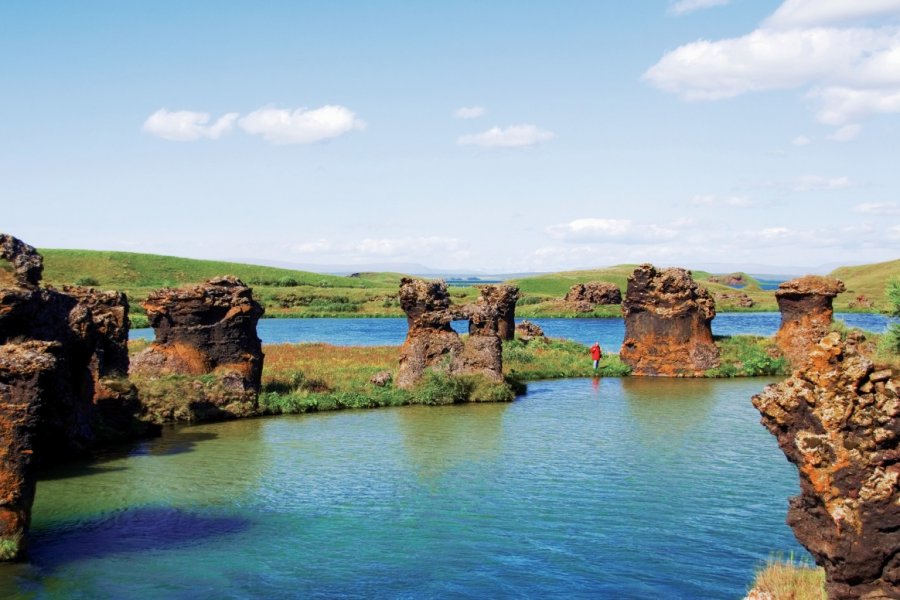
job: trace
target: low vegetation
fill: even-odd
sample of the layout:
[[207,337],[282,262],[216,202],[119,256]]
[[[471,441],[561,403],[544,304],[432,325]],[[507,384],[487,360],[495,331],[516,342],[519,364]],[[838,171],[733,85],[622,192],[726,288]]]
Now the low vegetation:
[[[235,275],[254,288],[254,293],[265,307],[267,317],[403,317],[397,296],[401,273],[358,273],[348,276],[327,275],[303,271],[245,264],[123,252],[42,249],[45,260],[44,280],[55,286],[71,284],[121,290],[128,295],[131,306],[131,319],[134,327],[146,327],[148,322],[139,303],[152,291],[160,288],[195,284],[216,276]],[[522,296],[517,305],[517,316],[524,318],[621,317],[621,305],[597,306],[590,312],[578,313],[562,299],[573,284],[595,281],[614,282],[623,292],[636,265],[619,265],[601,269],[563,272],[516,279],[506,282],[519,286]],[[884,294],[886,281],[900,274],[900,260],[884,263],[838,269],[831,274],[845,281],[848,290],[834,299],[837,311],[886,311],[890,308]],[[718,299],[719,312],[777,311],[773,290],[762,290],[759,282],[747,274],[739,274],[747,284],[738,289],[710,280],[711,273],[693,270],[694,278],[714,294],[732,293],[732,300]],[[477,299],[478,289],[468,286],[454,287],[449,290],[455,304],[466,304]],[[753,299],[753,307],[741,307],[733,295],[738,291]]]
[[790,366],[786,358],[781,355],[773,339],[759,336],[740,335],[719,337],[715,340],[720,352],[720,366],[708,371],[706,376],[720,378],[766,376],[776,376],[789,374]]
[[18,534],[10,536],[0,536],[0,561],[8,561],[13,559],[18,556],[21,543],[21,534]]
[[802,561],[795,561],[792,555],[787,561],[776,558],[768,560],[766,565],[757,571],[753,585],[747,597],[752,600],[827,600],[825,588],[825,571],[821,568],[812,566]]

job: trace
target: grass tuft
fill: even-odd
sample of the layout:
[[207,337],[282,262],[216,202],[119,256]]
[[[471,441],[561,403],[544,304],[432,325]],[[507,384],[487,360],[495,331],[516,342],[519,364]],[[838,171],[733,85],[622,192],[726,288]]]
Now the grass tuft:
[[768,600],[827,600],[825,588],[825,574],[824,569],[810,565],[804,561],[795,561],[792,554],[789,559],[785,561],[777,557],[770,558],[765,565],[757,571],[753,585],[750,591],[749,597]]
[[19,556],[22,539],[22,533],[17,533],[9,536],[0,536],[0,561],[10,561],[15,559]]

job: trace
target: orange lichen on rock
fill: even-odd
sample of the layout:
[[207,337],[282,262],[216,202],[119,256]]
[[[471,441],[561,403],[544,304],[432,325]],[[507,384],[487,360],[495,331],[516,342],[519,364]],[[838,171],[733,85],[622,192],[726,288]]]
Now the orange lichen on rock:
[[[167,375],[193,375],[216,374],[233,391],[242,393],[243,400],[236,403],[234,396],[221,399],[223,404],[203,413],[218,419],[250,414],[256,409],[264,357],[256,329],[264,308],[253,298],[252,290],[235,277],[220,277],[194,287],[158,290],[150,294],[143,304],[156,338],[150,346],[131,359],[131,373],[139,377],[155,377]],[[165,407],[153,406],[153,414],[181,414],[185,411],[168,411]],[[231,409],[240,403],[239,411]]]
[[800,366],[808,359],[810,351],[828,331],[833,319],[833,310],[832,305],[834,297],[845,290],[844,284],[839,280],[833,278],[820,276],[804,276],[781,284],[775,294],[781,315],[781,326],[776,335],[776,343],[793,365]]
[[692,279],[690,271],[674,268],[659,270],[647,263],[638,267],[629,278],[623,309],[625,320],[625,337],[619,358],[632,368],[632,374],[639,376],[702,376],[706,371],[719,365],[719,353],[712,336],[711,322],[715,315],[715,302],[708,292]]
[[788,520],[798,539],[826,570],[829,598],[900,598],[900,476],[900,387],[890,370],[877,370],[859,351],[860,338],[851,336],[845,343],[837,332],[824,337],[811,351],[803,366],[788,380],[770,386],[753,398],[753,404],[761,412],[763,425],[774,435],[787,458],[799,468],[801,495],[791,499]]

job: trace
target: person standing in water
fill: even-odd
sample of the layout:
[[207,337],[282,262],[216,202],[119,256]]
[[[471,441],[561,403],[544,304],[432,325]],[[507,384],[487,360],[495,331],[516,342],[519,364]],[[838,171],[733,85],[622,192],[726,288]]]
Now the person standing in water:
[[593,360],[593,368],[596,370],[599,366],[599,362],[602,357],[602,351],[600,347],[599,342],[595,342],[595,343],[590,349],[591,356]]

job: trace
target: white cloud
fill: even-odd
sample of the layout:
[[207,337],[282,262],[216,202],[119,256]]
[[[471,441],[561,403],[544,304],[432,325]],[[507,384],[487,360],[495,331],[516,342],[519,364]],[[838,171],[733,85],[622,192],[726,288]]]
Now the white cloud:
[[691,203],[695,205],[712,207],[713,206],[722,206],[738,208],[744,208],[753,206],[754,202],[749,198],[742,196],[732,196],[722,197],[714,195],[697,195],[692,198]]
[[553,139],[556,134],[529,124],[512,125],[506,128],[494,127],[482,133],[464,135],[458,138],[458,145],[475,145],[485,147],[529,147]]
[[290,246],[290,251],[299,254],[314,254],[326,252],[332,249],[333,245],[331,242],[325,239],[320,239]]
[[693,221],[686,219],[670,223],[663,226],[652,224],[637,224],[628,219],[582,218],[573,220],[568,223],[549,226],[546,230],[551,237],[568,243],[585,242],[595,243],[612,241],[630,244],[671,239],[677,236],[679,229],[689,226]]
[[795,179],[789,186],[794,192],[826,191],[844,189],[852,187],[852,181],[847,177],[832,177],[810,176],[806,176]]
[[791,143],[795,146],[805,146],[810,144],[812,140],[806,136],[801,135],[792,139]]
[[[824,123],[834,125],[842,125],[848,121],[874,114],[900,113],[900,87],[887,89],[854,89],[846,87],[829,87],[829,88],[813,90],[808,96],[821,100],[822,107],[817,114],[818,120]],[[900,44],[897,50],[900,57]]]
[[862,130],[862,126],[858,124],[849,124],[838,129],[827,138],[830,140],[840,142],[847,142],[856,138]]
[[226,113],[211,125],[207,125],[210,119],[210,114],[185,110],[179,111],[169,111],[163,108],[150,115],[145,121],[142,128],[147,133],[172,141],[194,141],[201,138],[218,139],[224,134],[231,130],[238,115],[237,113]]
[[729,4],[732,0],[680,0],[670,6],[668,10],[669,14],[678,15],[688,14],[695,11]]
[[461,107],[454,111],[454,116],[459,119],[472,119],[480,117],[486,114],[486,109],[481,106],[473,106],[469,107]]
[[894,14],[900,14],[900,0],[786,0],[763,24],[770,27],[787,28],[814,26],[851,21]]
[[462,247],[462,243],[459,239],[436,236],[429,236],[425,237],[379,238],[367,238],[353,244],[351,248],[354,252],[369,255],[394,257],[404,255],[415,255],[420,252],[427,254],[437,251],[457,253]]
[[351,131],[365,129],[366,123],[345,107],[336,105],[327,105],[316,109],[299,108],[292,110],[267,107],[252,112],[239,120],[238,124],[246,132],[252,135],[261,135],[265,140],[275,144],[308,144],[337,137]]
[[762,26],[743,36],[715,41],[700,40],[683,45],[667,53],[643,74],[643,79],[663,90],[676,94],[688,101],[717,100],[749,93],[775,90],[806,89],[807,96],[821,103],[816,117],[822,122],[833,125],[843,125],[872,114],[900,112],[900,26],[882,23],[879,27],[847,26],[847,21],[894,14],[900,15],[900,0],[787,0]]
[[900,215],[900,204],[894,202],[889,203],[863,203],[854,207],[855,212],[865,213],[879,215]]

